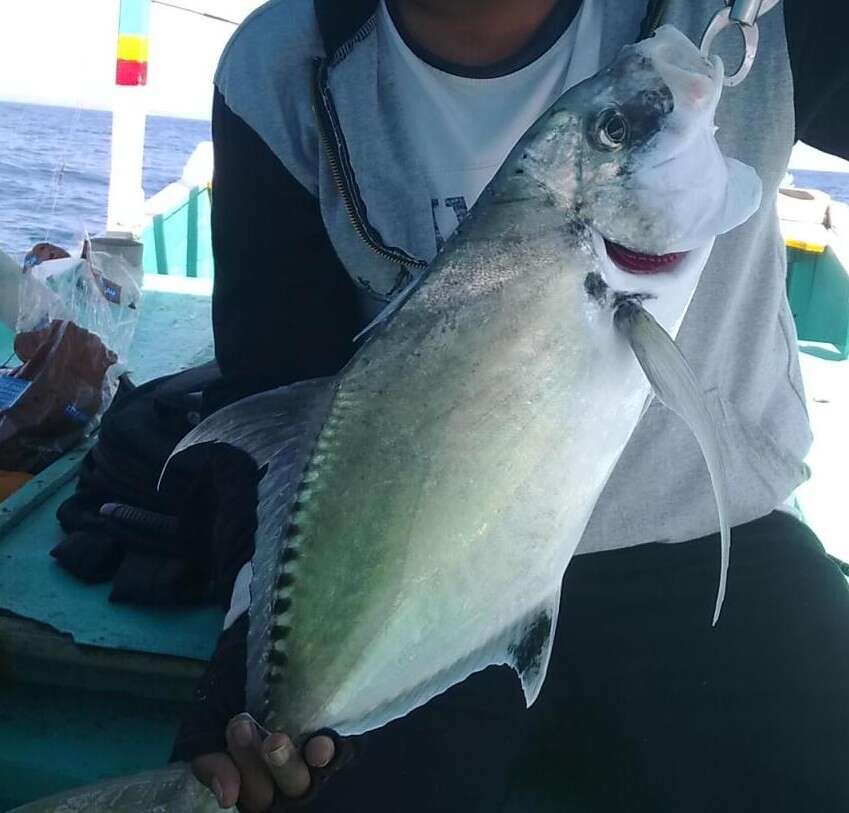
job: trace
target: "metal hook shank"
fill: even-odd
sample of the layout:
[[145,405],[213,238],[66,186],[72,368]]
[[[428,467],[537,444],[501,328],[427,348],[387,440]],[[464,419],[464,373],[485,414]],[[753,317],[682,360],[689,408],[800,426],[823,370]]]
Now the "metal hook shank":
[[[751,69],[757,54],[759,39],[759,32],[756,24],[745,24],[732,19],[732,7],[725,7],[714,16],[707,28],[701,42],[701,52],[705,57],[709,57],[713,43],[719,33],[729,27],[737,27],[743,35],[745,48],[743,60],[735,73],[725,75],[724,84],[728,87],[735,87],[744,81]],[[760,3],[756,1],[754,5],[759,7]],[[755,12],[757,20],[757,8]]]
[[730,19],[733,21],[745,26],[750,26],[755,24],[759,18],[770,11],[778,4],[779,0],[732,0],[725,0],[731,7]]

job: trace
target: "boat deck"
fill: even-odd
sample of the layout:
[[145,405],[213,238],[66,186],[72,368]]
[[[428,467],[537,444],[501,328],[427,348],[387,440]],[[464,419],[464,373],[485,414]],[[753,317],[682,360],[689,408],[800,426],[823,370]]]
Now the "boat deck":
[[[46,794],[108,776],[162,765],[166,761],[180,713],[212,650],[222,621],[222,612],[212,607],[169,610],[109,603],[110,585],[85,585],[66,573],[48,554],[62,534],[54,515],[59,504],[74,491],[77,468],[88,447],[87,442],[51,466],[0,506],[0,721],[0,811]],[[147,290],[130,358],[130,368],[137,383],[209,360],[213,356],[209,292],[189,284],[170,284],[170,290]],[[11,334],[0,326],[0,357],[5,360],[11,353]]]

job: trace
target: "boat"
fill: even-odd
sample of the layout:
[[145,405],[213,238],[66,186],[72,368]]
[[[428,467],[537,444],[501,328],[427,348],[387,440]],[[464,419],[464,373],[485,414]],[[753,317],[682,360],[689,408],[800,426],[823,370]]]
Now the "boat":
[[[215,606],[174,610],[144,608],[108,603],[109,585],[85,586],[56,565],[48,553],[62,535],[55,518],[57,506],[73,492],[76,472],[93,439],[87,439],[0,504],[0,812],[45,795],[110,777],[161,766],[167,759],[176,728],[214,646],[224,616]],[[789,187],[781,191],[780,211],[788,255],[788,295],[799,336],[800,354],[815,441],[809,460],[813,474],[789,505],[813,527],[835,558],[849,561],[849,545],[840,514],[845,462],[848,458],[846,417],[849,404],[849,208],[816,191]],[[211,157],[209,145],[200,145],[179,180],[145,202],[136,200],[137,179],[117,188],[112,201],[130,201],[127,207],[110,208],[108,240],[140,246],[145,297],[128,365],[138,382],[207,361],[213,355],[209,298],[214,271],[209,231]],[[517,791],[509,810],[565,809],[540,789],[555,787],[557,777],[540,778]],[[126,165],[139,160],[137,140],[116,149],[115,163]],[[138,123],[130,86],[116,114]],[[0,360],[11,354],[13,333],[0,322]],[[142,65],[120,65],[119,74],[139,80]],[[138,39],[124,42],[124,56],[144,54]],[[149,0],[122,0],[135,15]],[[124,32],[121,36],[144,37],[145,31]]]
[[[811,470],[811,478],[794,493],[792,507],[817,534],[827,549],[849,577],[849,543],[842,514],[846,462],[849,458],[849,427],[845,419],[849,412],[849,204],[835,200],[821,190],[800,188],[794,184],[781,187],[778,208],[788,259],[787,294],[797,331],[803,380],[814,441],[806,461]],[[827,169],[836,177],[842,176],[845,189],[849,190],[849,162],[819,154],[813,166]],[[811,150],[803,146],[794,151],[791,170],[810,165]]]

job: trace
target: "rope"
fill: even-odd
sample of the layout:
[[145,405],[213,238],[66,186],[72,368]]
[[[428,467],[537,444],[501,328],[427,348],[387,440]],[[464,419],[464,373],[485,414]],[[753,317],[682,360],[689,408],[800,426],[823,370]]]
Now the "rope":
[[209,13],[171,3],[164,0],[152,0],[153,3],[192,14],[221,22],[235,26],[239,26],[240,22]]

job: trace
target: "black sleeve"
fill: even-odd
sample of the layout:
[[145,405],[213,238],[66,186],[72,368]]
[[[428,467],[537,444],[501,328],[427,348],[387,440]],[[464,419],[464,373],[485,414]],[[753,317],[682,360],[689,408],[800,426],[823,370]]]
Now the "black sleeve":
[[358,329],[355,288],[331,246],[316,200],[289,172],[260,136],[228,107],[220,91],[215,91],[212,124],[215,163],[212,202],[212,237],[215,265],[213,320],[216,357],[229,386],[241,389],[241,394],[337,372],[354,351],[352,340]]
[[784,9],[793,78],[797,138],[816,148],[849,159],[849,49],[846,44],[849,33],[849,4],[844,0],[785,0]]

